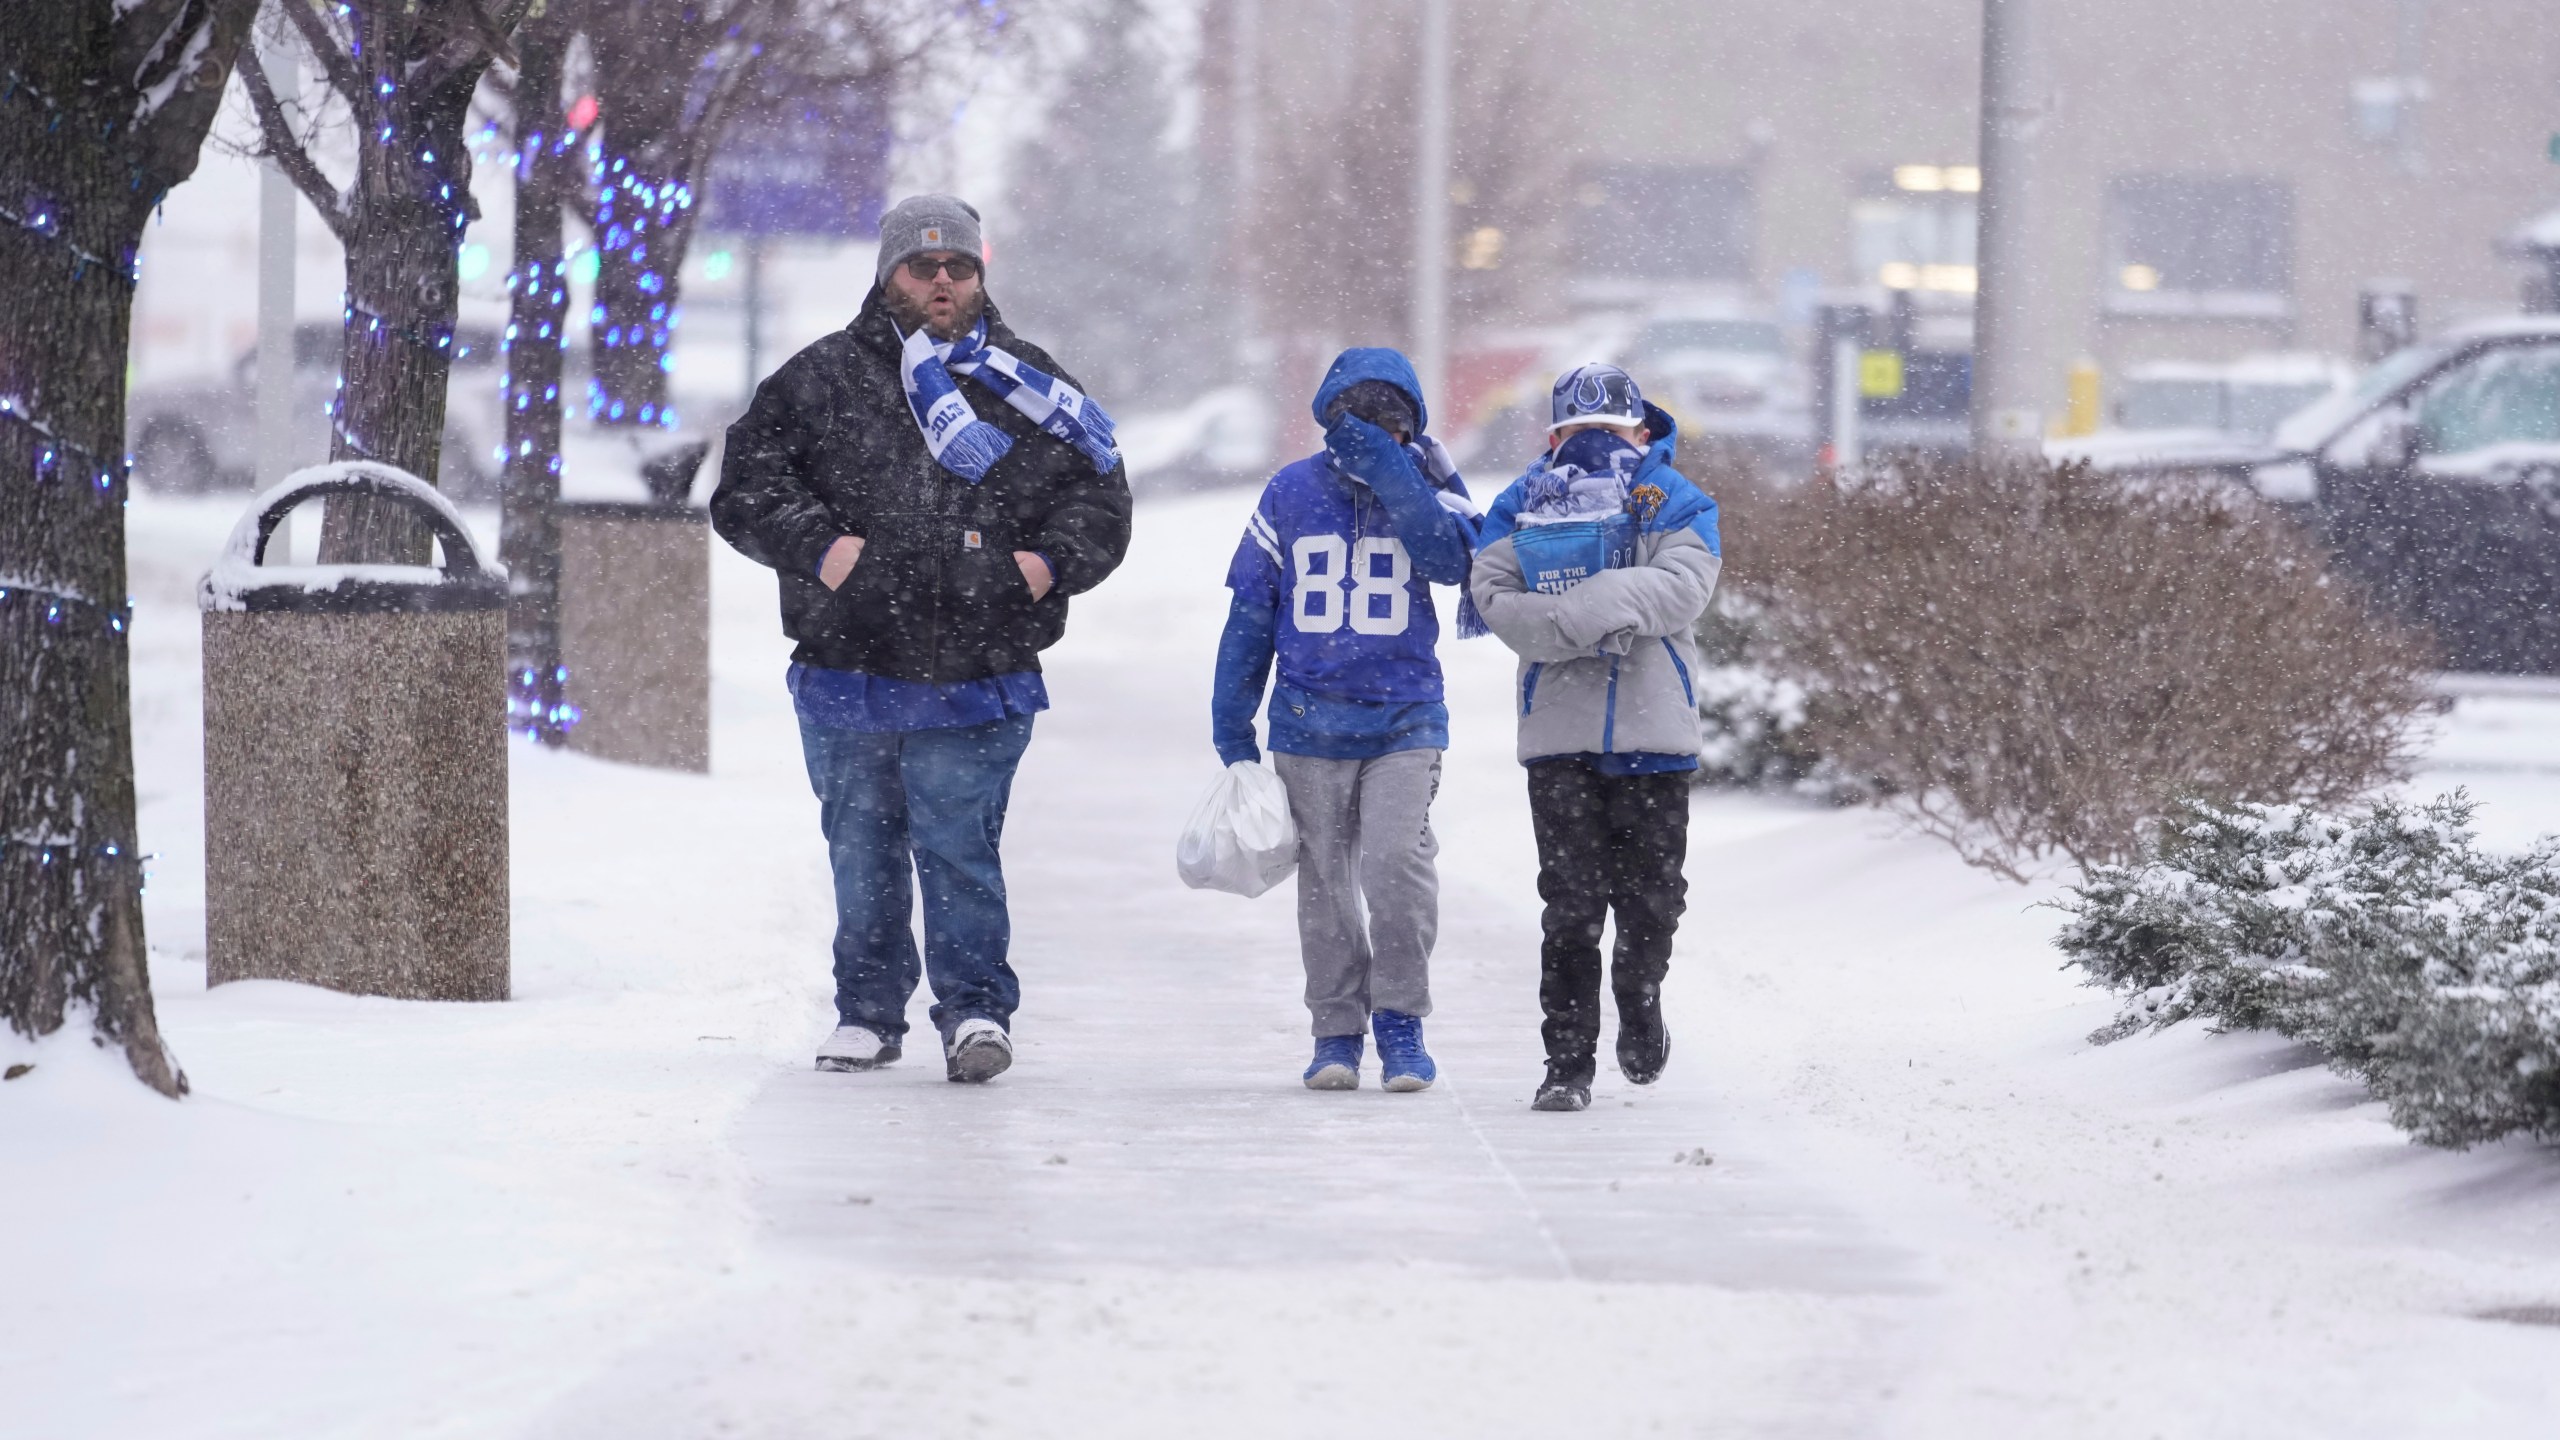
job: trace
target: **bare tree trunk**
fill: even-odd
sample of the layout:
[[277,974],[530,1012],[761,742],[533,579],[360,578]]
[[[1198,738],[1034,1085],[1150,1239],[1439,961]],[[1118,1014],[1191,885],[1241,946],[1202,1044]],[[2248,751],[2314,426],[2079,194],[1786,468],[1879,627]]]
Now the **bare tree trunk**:
[[[433,484],[438,480],[459,288],[457,246],[470,214],[470,158],[462,132],[484,63],[457,68],[438,83],[413,87],[409,74],[433,44],[413,17],[379,5],[358,13],[356,54],[376,103],[366,108],[356,181],[349,193],[342,383],[333,414],[331,460],[368,459],[388,463]],[[321,560],[423,564],[429,557],[428,533],[410,510],[369,496],[329,502],[321,536]]]
[[600,256],[591,329],[595,366],[587,412],[597,425],[673,428],[666,359],[678,316],[680,270],[697,222],[696,193],[709,160],[743,106],[782,112],[785,98],[920,73],[929,55],[968,57],[1013,23],[1007,11],[971,0],[700,0],[678,7],[655,0],[590,0],[580,23],[594,50],[603,149],[591,178],[591,218]]
[[669,145],[645,143],[631,151],[620,147],[632,137],[629,125],[608,118],[596,214],[600,261],[593,295],[602,314],[592,322],[594,374],[589,400],[590,418],[602,425],[674,428],[678,420],[668,401],[667,359],[678,314],[680,268],[692,236],[692,189],[683,164],[670,165],[662,158]]
[[[438,480],[458,283],[452,224],[440,207],[408,197],[384,195],[367,204],[360,185],[352,223],[358,237],[346,250],[346,291],[341,388],[334,404],[330,459],[385,462],[433,484]],[[424,563],[429,557],[428,534],[408,509],[366,496],[328,501],[319,557],[325,562]],[[461,146],[458,118],[449,143]]]
[[665,14],[650,0],[607,0],[594,6],[585,25],[595,58],[602,141],[592,177],[592,224],[599,256],[590,326],[593,369],[587,403],[590,420],[607,427],[673,428],[678,421],[668,404],[667,356],[678,317],[680,269],[693,232],[695,183],[740,79],[759,62],[757,48],[738,39],[744,26],[762,27],[781,6],[781,0],[737,0]]
[[[333,404],[332,460],[370,459],[395,466],[433,484],[438,474],[459,287],[456,257],[461,234],[476,211],[469,190],[471,164],[463,133],[474,91],[493,57],[510,59],[505,40],[535,0],[353,0],[329,7],[282,5],[350,118],[359,146],[354,184],[342,195],[312,161],[253,56],[240,67],[258,115],[265,147],[334,229],[346,250],[347,297],[340,393]],[[428,532],[405,507],[368,496],[329,502],[319,552],[324,562],[423,563],[429,556]]]
[[167,1095],[183,1094],[187,1083],[161,1041],[150,997],[141,903],[130,712],[127,579],[124,545],[124,389],[135,260],[144,221],[168,188],[188,177],[254,10],[254,0],[56,0],[13,8],[0,28],[0,278],[12,306],[0,334],[0,1013],[18,1033],[42,1037],[82,1010],[101,1038],[121,1045],[139,1078]]
[[574,136],[561,116],[561,85],[569,28],[548,18],[528,22],[517,38],[521,63],[515,87],[516,193],[510,316],[506,342],[506,420],[501,553],[510,575],[509,623],[510,715],[515,726],[556,747],[565,740],[558,602],[560,558],[555,506],[560,486],[562,348],[568,319],[562,210],[574,181]]

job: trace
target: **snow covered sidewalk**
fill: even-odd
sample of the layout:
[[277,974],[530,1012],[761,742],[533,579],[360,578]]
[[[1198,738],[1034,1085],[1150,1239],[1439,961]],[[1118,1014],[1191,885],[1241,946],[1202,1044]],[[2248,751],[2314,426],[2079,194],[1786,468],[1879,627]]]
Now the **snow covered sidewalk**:
[[[669,776],[514,749],[517,1000],[493,1007],[393,1004],[258,982],[203,990],[196,625],[187,591],[237,507],[145,500],[132,507],[144,845],[158,854],[147,899],[163,1021],[197,1094],[161,1103],[76,1042],[0,1046],[38,1068],[0,1091],[0,1432],[46,1436],[1298,1435],[1347,1427],[1436,1436],[1656,1433],[1749,1436],[2542,1436],[2559,1407],[2560,1161],[2528,1144],[2444,1156],[2406,1146],[2356,1088],[2264,1038],[2180,1033],[2088,1048],[2110,1006],[2056,970],[2052,911],[1865,814],[1701,794],[1693,812],[1691,908],[1667,993],[1676,1049],[1662,1084],[1637,1091],[1604,1067],[1590,1113],[1536,1116],[1534,860],[1508,726],[1509,662],[1490,642],[1447,645],[1456,736],[1439,805],[1445,912],[1428,1033],[1445,1080],[1420,1096],[1308,1093],[1289,890],[1251,902],[1179,888],[1171,840],[1213,771],[1203,699],[1242,494],[1151,502],[1128,569],[1078,607],[1007,829],[1024,995],[1016,1070],[986,1088],[947,1085],[929,1049],[879,1075],[818,1075],[808,1054],[827,1024],[827,883],[785,697],[768,580],[725,552],[715,566],[715,773]],[[2471,783],[2497,839],[2560,826],[2560,705],[2505,700],[2463,707],[2423,790]]]

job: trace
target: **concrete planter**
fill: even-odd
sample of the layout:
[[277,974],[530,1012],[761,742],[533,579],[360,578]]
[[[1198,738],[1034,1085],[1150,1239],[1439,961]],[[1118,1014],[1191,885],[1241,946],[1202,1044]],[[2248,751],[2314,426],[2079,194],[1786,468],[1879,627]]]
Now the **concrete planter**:
[[[503,1000],[510,990],[504,578],[485,563],[450,506],[431,488],[387,466],[353,463],[308,470],[261,496],[200,591],[204,646],[208,984],[268,977],[399,999]],[[444,566],[266,566],[260,563],[277,522],[303,500],[352,492],[406,499],[424,514],[445,552]]]
[[579,715],[566,737],[569,748],[607,760],[693,772],[707,772],[710,758],[709,528],[705,512],[680,504],[565,502],[558,505],[560,654],[567,671],[566,696]]

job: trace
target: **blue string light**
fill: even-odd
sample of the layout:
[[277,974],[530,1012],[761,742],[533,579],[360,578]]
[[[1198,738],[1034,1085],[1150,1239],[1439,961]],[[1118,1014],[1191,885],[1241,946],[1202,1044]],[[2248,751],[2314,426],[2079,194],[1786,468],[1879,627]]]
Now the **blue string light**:
[[[49,868],[59,860],[68,863],[80,857],[85,849],[75,838],[24,833],[0,834],[0,845],[36,854],[39,868]],[[147,879],[147,863],[159,857],[154,853],[143,853],[127,842],[109,841],[97,845],[90,855],[93,867],[134,867]]]
[[[555,734],[564,735],[575,727],[583,717],[582,709],[564,698],[547,702],[539,698],[541,691],[537,684],[541,677],[538,671],[528,668],[516,672],[516,684],[511,686],[508,706],[510,726],[530,738],[537,738],[546,727]],[[565,664],[552,669],[552,694],[565,696],[571,671]]]
[[[649,302],[645,324],[637,316],[617,317],[605,298],[589,306],[589,324],[604,327],[596,338],[600,349],[643,349],[650,369],[660,374],[673,373],[672,340],[681,308],[665,298],[673,289],[674,274],[652,262],[653,242],[663,261],[668,245],[657,236],[679,239],[694,197],[690,186],[674,179],[653,180],[624,156],[607,157],[599,140],[592,152],[590,174],[597,191],[595,221],[601,254],[637,270],[628,287]],[[589,418],[615,424],[628,416],[645,426],[674,429],[679,421],[673,406],[612,394],[601,376],[589,382]],[[606,287],[607,296],[620,304],[612,288]]]
[[0,394],[0,418],[32,433],[34,458],[31,468],[33,483],[41,490],[75,482],[95,497],[118,497],[129,474],[129,456],[102,456],[85,446],[61,437],[55,426],[34,414],[17,396]]
[[0,607],[15,607],[42,612],[45,625],[55,627],[68,623],[85,623],[121,636],[128,631],[131,614],[130,598],[122,607],[110,605],[65,587],[11,576],[0,576]]

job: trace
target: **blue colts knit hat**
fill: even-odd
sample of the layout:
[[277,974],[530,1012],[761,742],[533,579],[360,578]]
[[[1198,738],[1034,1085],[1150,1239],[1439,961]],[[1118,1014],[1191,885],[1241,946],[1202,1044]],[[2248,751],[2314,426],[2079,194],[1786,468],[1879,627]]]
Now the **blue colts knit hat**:
[[883,281],[895,266],[917,255],[933,251],[953,251],[984,260],[979,212],[958,197],[941,194],[924,194],[904,199],[882,216],[880,250],[875,282]]
[[1550,433],[1573,424],[1643,425],[1646,421],[1645,403],[1637,385],[1628,373],[1613,364],[1591,363],[1568,370],[1557,378],[1552,392]]

